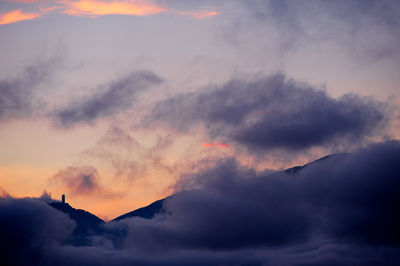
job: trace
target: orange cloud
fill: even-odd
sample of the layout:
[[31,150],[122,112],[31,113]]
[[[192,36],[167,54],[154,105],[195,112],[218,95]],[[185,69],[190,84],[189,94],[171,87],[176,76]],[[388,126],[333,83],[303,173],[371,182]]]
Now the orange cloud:
[[220,14],[216,11],[197,11],[199,12],[191,11],[178,11],[180,12],[176,12],[176,14],[185,16],[189,16],[198,19],[202,19],[214,16]]
[[17,10],[16,10],[1,14],[0,15],[0,25],[10,24],[13,23],[26,20],[31,20],[41,16],[43,14],[39,13],[23,13],[21,9]]
[[38,12],[25,13],[20,9],[5,13],[0,14],[0,25],[8,24],[25,20],[31,20],[56,10],[61,10],[62,13],[72,16],[85,16],[94,17],[106,15],[127,15],[142,16],[162,13],[175,14],[191,17],[197,19],[202,19],[214,16],[219,13],[216,11],[177,11],[171,10],[159,5],[143,0],[114,0],[109,1],[105,0],[78,0],[74,1],[70,0],[58,0],[54,1],[44,0],[7,0],[5,1],[29,4],[37,3]]
[[63,13],[74,16],[90,16],[115,15],[132,15],[139,16],[155,14],[161,13],[167,11],[164,7],[143,1],[112,1],[86,0],[80,0],[76,1],[59,1],[59,3],[63,4],[65,9]]
[[204,147],[211,147],[222,148],[222,149],[231,147],[232,146],[228,144],[218,143],[205,143],[201,146]]

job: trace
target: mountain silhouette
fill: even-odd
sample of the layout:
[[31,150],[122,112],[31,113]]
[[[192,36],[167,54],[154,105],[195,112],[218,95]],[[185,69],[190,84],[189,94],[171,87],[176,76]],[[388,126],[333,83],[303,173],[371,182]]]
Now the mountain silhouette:
[[[74,231],[73,238],[68,240],[70,244],[81,245],[88,245],[88,237],[103,232],[102,226],[105,222],[101,219],[87,211],[71,207],[68,203],[58,202],[53,202],[49,205],[67,214],[76,222],[77,226]],[[163,207],[164,201],[175,196],[171,194],[171,196],[158,200],[148,205],[119,216],[111,221],[120,221],[124,219],[136,217],[147,219],[153,219],[156,214],[165,214]],[[350,153],[337,153],[328,155],[301,166],[295,166],[282,171],[289,175],[296,175],[305,168],[318,163],[335,158],[343,158]]]
[[300,166],[294,166],[283,171],[286,173],[292,175],[298,174],[299,172],[308,166],[330,159],[337,158],[342,158],[350,154],[351,153],[334,153],[320,158],[304,165]]
[[[163,209],[163,205],[166,199],[173,197],[174,195],[156,201],[146,206],[122,215],[112,220],[115,221],[119,221],[127,218],[138,217],[147,219],[151,219],[157,214],[165,214],[165,210]],[[301,171],[307,167],[327,160],[346,157],[349,153],[335,153],[320,158],[304,165],[300,166],[295,166],[282,171],[287,174],[292,175],[297,175]]]
[[87,211],[79,209],[72,208],[68,203],[58,202],[52,202],[48,204],[56,209],[61,211],[69,215],[71,219],[75,221],[77,225],[73,233],[71,238],[67,240],[67,244],[80,245],[88,245],[89,243],[88,237],[99,233],[103,232],[102,226],[105,222],[101,219]]
[[138,209],[120,216],[112,220],[115,221],[119,221],[123,219],[135,217],[139,217],[147,219],[152,219],[156,214],[161,213],[165,213],[163,209],[163,204],[165,200],[170,197],[166,197],[168,198],[161,199],[154,202],[147,206]]

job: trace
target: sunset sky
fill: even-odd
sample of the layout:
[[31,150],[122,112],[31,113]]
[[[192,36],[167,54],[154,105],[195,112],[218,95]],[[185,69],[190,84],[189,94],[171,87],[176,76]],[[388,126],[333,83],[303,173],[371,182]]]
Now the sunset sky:
[[400,139],[400,114],[397,109],[400,103],[400,1],[330,1],[152,0],[58,0],[2,0],[0,4],[0,192],[17,197],[39,197],[45,190],[58,200],[63,193],[72,206],[90,211],[106,221],[171,194],[180,189],[180,181],[190,172],[224,158],[234,158],[243,166],[263,173],[303,164],[334,152],[350,152],[371,143],[389,139]]

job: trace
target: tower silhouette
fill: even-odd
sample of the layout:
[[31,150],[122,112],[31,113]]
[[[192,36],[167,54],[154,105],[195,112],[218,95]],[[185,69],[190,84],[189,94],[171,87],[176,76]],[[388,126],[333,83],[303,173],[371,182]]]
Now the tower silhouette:
[[65,194],[63,194],[62,197],[62,203],[66,204],[65,203]]

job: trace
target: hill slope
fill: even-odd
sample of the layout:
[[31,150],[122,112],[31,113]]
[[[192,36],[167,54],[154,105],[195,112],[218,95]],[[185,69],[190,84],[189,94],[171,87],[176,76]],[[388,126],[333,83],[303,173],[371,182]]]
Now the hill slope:
[[[139,217],[147,219],[152,219],[156,214],[160,213],[164,213],[163,206],[164,201],[168,198],[175,196],[171,194],[171,196],[154,202],[149,205],[130,212],[113,219],[113,221],[119,221],[123,219],[135,217]],[[293,175],[297,174],[308,166],[328,160],[336,158],[343,158],[350,153],[334,153],[336,154],[331,154],[323,157],[301,166],[295,166],[282,171],[286,173],[286,174]]]
[[76,245],[88,245],[88,237],[95,234],[102,232],[101,225],[105,223],[103,220],[94,215],[89,212],[80,209],[76,209],[72,207],[67,203],[57,202],[52,202],[48,204],[56,209],[61,211],[69,215],[71,219],[75,221],[77,225],[73,233],[73,237],[66,242]]

